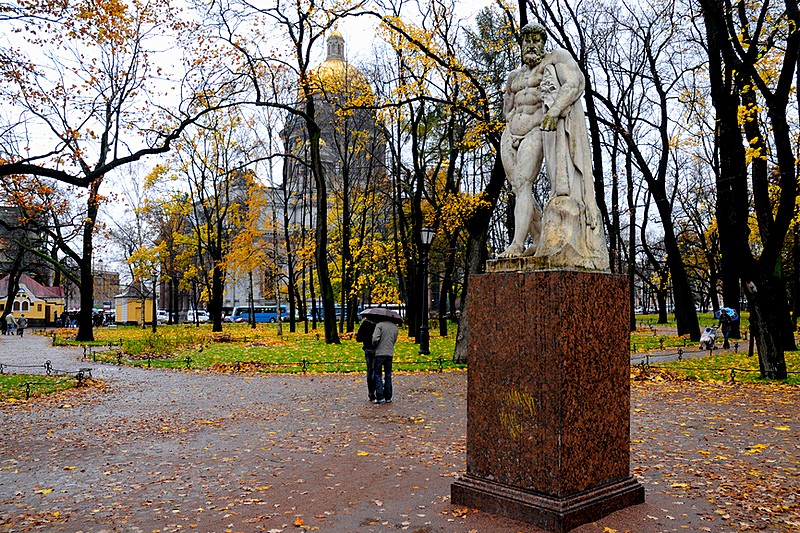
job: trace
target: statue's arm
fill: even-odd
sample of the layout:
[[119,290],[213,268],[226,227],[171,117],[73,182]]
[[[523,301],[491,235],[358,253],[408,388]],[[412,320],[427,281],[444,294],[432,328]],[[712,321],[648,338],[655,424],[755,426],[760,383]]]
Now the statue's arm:
[[506,88],[504,93],[503,114],[505,119],[509,120],[511,112],[513,111],[514,105],[514,95],[511,89],[512,84],[518,73],[516,70],[509,73],[507,80]]
[[554,101],[543,118],[541,128],[547,130],[554,130],[559,118],[565,115],[569,107],[574,103],[579,100],[585,89],[585,79],[577,63],[567,51],[562,49],[558,49],[549,54],[547,62],[555,67],[560,86]]

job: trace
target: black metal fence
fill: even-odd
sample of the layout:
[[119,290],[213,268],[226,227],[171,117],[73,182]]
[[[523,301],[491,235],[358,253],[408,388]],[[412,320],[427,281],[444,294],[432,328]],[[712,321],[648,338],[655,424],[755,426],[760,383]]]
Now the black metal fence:
[[44,381],[30,380],[22,382],[20,386],[24,387],[26,400],[30,399],[32,387],[39,386],[57,386],[62,383],[75,380],[75,386],[80,387],[86,384],[87,380],[92,378],[92,368],[81,368],[75,371],[71,371],[54,368],[50,360],[47,360],[44,364],[38,365],[17,365],[4,363],[0,363],[0,375],[7,374],[17,374],[34,375],[39,374],[49,376],[59,376],[63,378],[55,382],[51,381]]
[[[659,365],[653,361],[685,361],[689,356],[696,355],[699,357],[705,355],[713,355],[713,352],[722,349],[717,346],[712,346],[708,349],[701,349],[687,350],[680,348],[673,352],[668,351],[652,353],[632,354],[630,358],[631,366],[637,367],[643,371],[651,369],[657,369],[670,371],[674,369]],[[730,366],[726,367],[692,367],[685,370],[704,372],[714,372],[728,374],[730,382],[735,382],[737,373],[741,373],[760,374],[760,369],[734,367]],[[734,341],[733,346],[734,353],[738,353],[739,347],[739,343]],[[788,371],[788,375],[800,374],[800,371]]]
[[[226,370],[236,373],[254,369],[265,372],[277,372],[296,371],[304,374],[315,371],[314,369],[323,368],[322,373],[332,368],[355,372],[362,370],[365,364],[364,360],[355,360],[315,361],[304,357],[297,361],[277,361],[237,360],[230,362],[218,363],[214,368]],[[143,368],[151,368],[156,363],[176,366],[188,370],[193,369],[193,365],[196,361],[189,355],[179,358],[169,358],[155,357],[149,354],[136,359],[126,358],[121,350],[116,350],[110,353],[108,350],[96,351],[91,347],[84,347],[84,359],[90,358],[96,362],[98,354],[105,354],[105,358],[118,365],[125,365]],[[393,362],[393,368],[400,371],[404,368],[427,369],[442,372],[445,366],[445,359],[440,356],[435,358],[412,360],[403,360],[395,358]],[[209,367],[199,366],[194,369],[203,369]]]

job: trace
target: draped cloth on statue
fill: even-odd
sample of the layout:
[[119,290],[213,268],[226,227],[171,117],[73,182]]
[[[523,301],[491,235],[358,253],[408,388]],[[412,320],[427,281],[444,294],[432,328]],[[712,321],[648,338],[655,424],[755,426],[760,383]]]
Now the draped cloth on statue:
[[[547,176],[550,182],[551,196],[543,211],[541,238],[534,257],[550,268],[573,267],[604,271],[609,269],[608,257],[600,214],[595,198],[592,168],[592,156],[588,141],[585,116],[581,102],[577,99],[563,115],[554,131],[543,131],[544,155]],[[541,90],[545,111],[552,105],[560,87],[557,65],[547,64],[544,68]]]

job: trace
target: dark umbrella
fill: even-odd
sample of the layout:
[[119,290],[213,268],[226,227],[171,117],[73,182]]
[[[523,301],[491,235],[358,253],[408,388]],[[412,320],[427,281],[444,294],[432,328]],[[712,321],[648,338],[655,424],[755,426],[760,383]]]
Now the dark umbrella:
[[402,323],[402,318],[396,311],[385,308],[371,308],[361,312],[361,316],[377,321],[386,320],[390,320],[399,324]]

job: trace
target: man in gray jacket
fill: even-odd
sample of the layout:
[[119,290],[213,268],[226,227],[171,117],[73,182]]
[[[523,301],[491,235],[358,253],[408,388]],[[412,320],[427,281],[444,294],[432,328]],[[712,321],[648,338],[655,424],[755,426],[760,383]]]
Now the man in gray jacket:
[[24,331],[28,324],[24,314],[22,314],[20,318],[17,321],[17,334],[18,336],[22,336],[24,335]]
[[398,336],[398,326],[388,319],[377,323],[372,338],[372,342],[375,347],[375,358],[373,366],[373,377],[375,385],[375,398],[374,403],[390,403],[392,400],[392,383],[391,379],[392,369],[392,360],[394,353],[394,346]]

